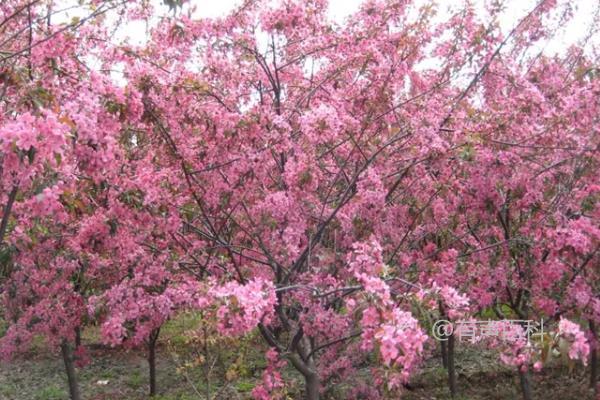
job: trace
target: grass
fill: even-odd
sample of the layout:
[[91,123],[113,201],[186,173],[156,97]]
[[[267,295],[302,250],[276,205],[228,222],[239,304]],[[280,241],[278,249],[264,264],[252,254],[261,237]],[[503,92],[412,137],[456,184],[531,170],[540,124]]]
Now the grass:
[[64,388],[59,387],[55,385],[51,385],[43,388],[34,393],[34,400],[62,400],[68,398],[68,396]]
[[238,391],[239,392],[244,393],[251,392],[257,384],[255,382],[245,381],[241,381],[237,383],[235,387]]
[[142,375],[141,371],[137,370],[134,370],[134,371],[130,373],[127,380],[126,381],[126,385],[129,387],[133,389],[142,389],[147,382],[147,378],[146,377]]

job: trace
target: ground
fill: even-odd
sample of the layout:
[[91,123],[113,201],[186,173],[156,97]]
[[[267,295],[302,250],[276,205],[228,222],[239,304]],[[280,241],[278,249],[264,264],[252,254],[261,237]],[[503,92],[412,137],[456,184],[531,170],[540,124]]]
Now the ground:
[[[265,366],[261,356],[263,346],[258,336],[226,343],[215,337],[204,343],[202,335],[189,342],[189,328],[194,327],[198,319],[187,317],[173,322],[163,329],[158,347],[158,400],[188,400],[205,399],[208,387],[213,400],[245,400],[251,398],[250,393],[258,381]],[[92,363],[78,370],[84,400],[136,400],[147,399],[147,365],[142,349],[112,349],[99,344],[97,331],[89,330],[84,333],[84,343],[90,347]],[[68,400],[63,365],[59,355],[48,351],[41,341],[28,354],[9,363],[0,363],[0,400]],[[502,365],[491,351],[459,344],[456,355],[459,393],[458,400],[507,400],[520,399],[517,373]],[[582,367],[572,369],[556,364],[532,376],[535,399],[594,400],[593,392],[588,389],[588,371]],[[425,362],[422,370],[413,380],[405,396],[405,400],[422,400],[449,399],[445,370],[441,367],[439,358],[434,356]],[[297,390],[290,391],[289,399],[301,398],[301,379],[293,370],[283,371],[287,379],[292,380]],[[199,347],[206,344],[213,355],[197,364],[192,347]],[[211,385],[207,386],[205,378],[209,367]]]
[[[522,398],[519,386],[519,380],[517,372],[501,363],[495,353],[488,350],[462,345],[457,348],[456,359],[457,379],[459,395],[456,400],[516,400]],[[567,367],[556,364],[531,375],[534,400],[594,400],[594,393],[589,388],[589,370],[579,366],[570,371]],[[440,366],[441,362],[437,357],[427,361],[421,373],[415,379],[404,400],[438,400],[450,398],[446,383],[447,379],[446,371]]]

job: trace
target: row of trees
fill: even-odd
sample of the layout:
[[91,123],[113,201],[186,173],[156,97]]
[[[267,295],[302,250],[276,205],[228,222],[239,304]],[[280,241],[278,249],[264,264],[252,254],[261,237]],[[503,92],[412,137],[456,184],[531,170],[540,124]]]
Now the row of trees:
[[[228,15],[217,19],[194,19],[189,5],[170,2],[172,16],[157,19],[152,3],[96,0],[77,5],[86,14],[67,23],[54,21],[65,12],[54,1],[6,0],[0,6],[0,239],[2,316],[10,326],[0,341],[0,354],[5,360],[24,350],[37,334],[63,353],[72,399],[80,399],[74,363],[86,359],[79,333],[88,325],[101,325],[103,341],[114,346],[147,346],[152,394],[156,393],[155,346],[162,324],[181,310],[201,310],[223,335],[238,336],[257,329],[268,345],[268,371],[276,371],[285,360],[304,377],[306,398],[315,400],[349,378],[358,383],[345,396],[375,398],[401,392],[436,342],[428,337],[431,319],[476,319],[492,313],[500,320],[543,320],[551,333],[542,347],[519,339],[495,342],[505,361],[519,370],[524,399],[532,399],[529,370],[542,367],[553,343],[568,344],[568,357],[590,363],[592,386],[597,382],[597,327],[600,322],[600,185],[598,181],[600,80],[593,31],[561,55],[547,56],[541,47],[571,19],[573,2],[540,1],[506,33],[499,28],[503,5],[493,1],[480,13],[468,2],[440,22],[433,5],[399,1],[367,1],[341,25],[328,20],[325,0],[268,2],[247,0]],[[141,18],[153,26],[145,44],[137,46],[113,42],[114,29]],[[253,390],[257,399],[282,397],[285,381],[266,373],[264,383]],[[453,334],[442,348],[453,396],[456,391]],[[357,371],[365,365],[372,367],[368,381]],[[111,74],[122,66],[123,78],[115,82]]]

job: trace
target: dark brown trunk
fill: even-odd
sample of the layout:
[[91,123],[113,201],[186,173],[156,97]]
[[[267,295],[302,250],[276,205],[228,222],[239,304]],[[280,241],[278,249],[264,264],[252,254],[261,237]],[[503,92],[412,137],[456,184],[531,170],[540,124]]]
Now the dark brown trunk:
[[533,396],[531,386],[530,380],[530,376],[528,371],[523,371],[519,369],[519,373],[521,392],[522,392],[523,400],[533,400]]
[[595,322],[589,319],[589,327],[593,341],[593,346],[591,350],[590,357],[590,387],[594,389],[596,397],[600,397],[599,387],[598,382],[598,348],[597,350],[598,339],[596,329]]
[[590,358],[590,387],[594,389],[594,392],[597,398],[600,398],[600,385],[598,382],[598,349],[593,349]]
[[210,360],[210,356],[208,343],[209,337],[208,331],[206,327],[204,327],[203,332],[204,351],[204,355],[206,362],[204,363],[205,381],[205,395],[207,400],[211,400],[211,392],[210,388],[211,386],[211,368],[209,360]]
[[75,331],[75,346],[76,348],[80,346],[81,346],[81,330],[78,326]]
[[304,361],[300,355],[291,353],[288,357],[291,363],[303,376],[305,380],[305,400],[319,400],[320,385],[319,376],[314,364],[314,362],[310,356],[308,361]]
[[308,400],[319,400],[319,379],[316,373],[305,376],[306,398]]
[[6,204],[4,208],[3,213],[2,219],[0,223],[0,246],[3,244],[5,235],[7,230],[8,226],[9,219],[16,196],[18,191],[18,187],[14,186],[10,193]]
[[447,369],[448,367],[448,360],[447,343],[445,340],[441,340],[440,342],[441,348],[441,356],[442,364],[443,368]]
[[456,335],[452,334],[448,337],[447,360],[448,380],[451,396],[453,399],[456,395],[457,389],[457,381],[455,367],[455,360],[454,356],[455,350],[455,336]]
[[159,327],[158,329],[153,330],[148,340],[148,354],[149,376],[149,391],[150,397],[155,396],[157,392],[156,387],[156,344],[160,331]]
[[[319,400],[320,396],[320,380],[313,356],[314,351],[314,347],[307,338],[303,336],[303,332],[301,328],[296,331],[292,340],[291,347],[292,351],[287,353],[287,358],[295,369],[302,374],[305,380],[305,400]],[[262,335],[268,343],[274,347],[282,348],[282,346],[278,344],[270,329],[259,323],[258,327]],[[285,314],[279,309],[277,313],[283,325],[286,329],[291,330],[290,322]]]
[[[447,339],[448,339],[443,333],[441,339],[440,337],[442,364],[442,366],[447,369],[448,367],[448,360]],[[446,320],[447,318],[442,301],[438,301],[438,307],[440,315],[440,319],[442,320]]]
[[67,341],[63,341],[61,345],[61,351],[66,372],[67,376],[69,389],[70,399],[73,400],[81,400],[75,368],[74,363],[72,349],[70,345]]
[[156,395],[156,371],[155,350],[155,346],[150,344],[148,353],[149,373],[149,392],[150,396]]

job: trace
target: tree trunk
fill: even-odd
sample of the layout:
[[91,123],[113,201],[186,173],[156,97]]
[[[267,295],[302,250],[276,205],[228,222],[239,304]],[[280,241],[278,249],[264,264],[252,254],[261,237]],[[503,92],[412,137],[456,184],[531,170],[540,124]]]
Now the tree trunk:
[[454,355],[455,353],[455,335],[451,334],[448,338],[447,356],[448,380],[451,396],[453,399],[456,395],[457,389],[457,381],[454,361],[455,361]]
[[520,368],[519,371],[520,384],[523,397],[523,400],[533,400],[533,396],[531,387],[529,371],[522,371]]
[[76,348],[80,346],[81,346],[81,329],[79,326],[75,331],[76,336],[75,337],[75,346]]
[[[290,347],[294,351],[287,352],[286,356],[296,370],[301,373],[305,380],[305,400],[319,400],[320,396],[320,382],[318,373],[313,356],[314,351],[311,343],[303,335],[301,328],[296,331]],[[272,333],[268,328],[259,323],[258,327],[262,335],[271,346],[281,348],[272,335]],[[290,328],[289,319],[281,312],[277,313],[284,327]]]
[[3,215],[0,224],[0,247],[2,246],[6,232],[8,227],[8,223],[12,208],[19,188],[15,185],[12,189],[8,197],[8,200],[3,211]]
[[590,356],[590,387],[594,389],[597,398],[600,394],[598,386],[598,348],[597,350],[598,340],[596,330],[595,322],[590,319],[589,322],[589,328],[591,332],[592,339],[593,345],[591,349]]
[[149,392],[150,396],[154,396],[156,393],[156,372],[155,351],[155,347],[152,343],[149,346],[148,358],[149,370]]
[[212,369],[210,361],[210,349],[208,344],[209,336],[206,326],[203,326],[203,338],[204,356],[206,361],[204,362],[205,384],[205,392],[206,400],[211,400],[211,369]]
[[440,342],[441,348],[441,354],[442,364],[443,368],[447,369],[448,367],[448,360],[447,343],[445,340],[441,340]]
[[598,382],[598,349],[593,349],[591,353],[590,368],[590,385],[594,390],[594,392],[597,398],[600,398],[600,385]]
[[151,332],[148,342],[148,353],[149,375],[149,393],[150,397],[155,396],[156,394],[156,344],[160,331],[159,327]]
[[70,344],[66,340],[61,343],[61,351],[64,363],[68,381],[70,397],[71,400],[81,400],[75,368],[74,363],[72,350]]
[[320,386],[319,381],[318,374],[314,373],[307,376],[305,376],[306,399],[307,400],[319,400],[319,392]]
[[[448,367],[448,358],[447,339],[446,335],[441,335],[444,336],[440,338],[441,351],[442,363],[443,368],[447,369]],[[448,318],[445,314],[444,306],[443,305],[442,301],[438,301],[438,307],[440,315],[440,319],[442,320],[446,320]]]
[[313,360],[309,357],[308,361],[304,361],[298,354],[288,354],[288,359],[297,370],[301,373],[305,380],[305,392],[306,390],[305,399],[308,400],[318,400],[320,395],[320,385],[319,376],[314,364]]

